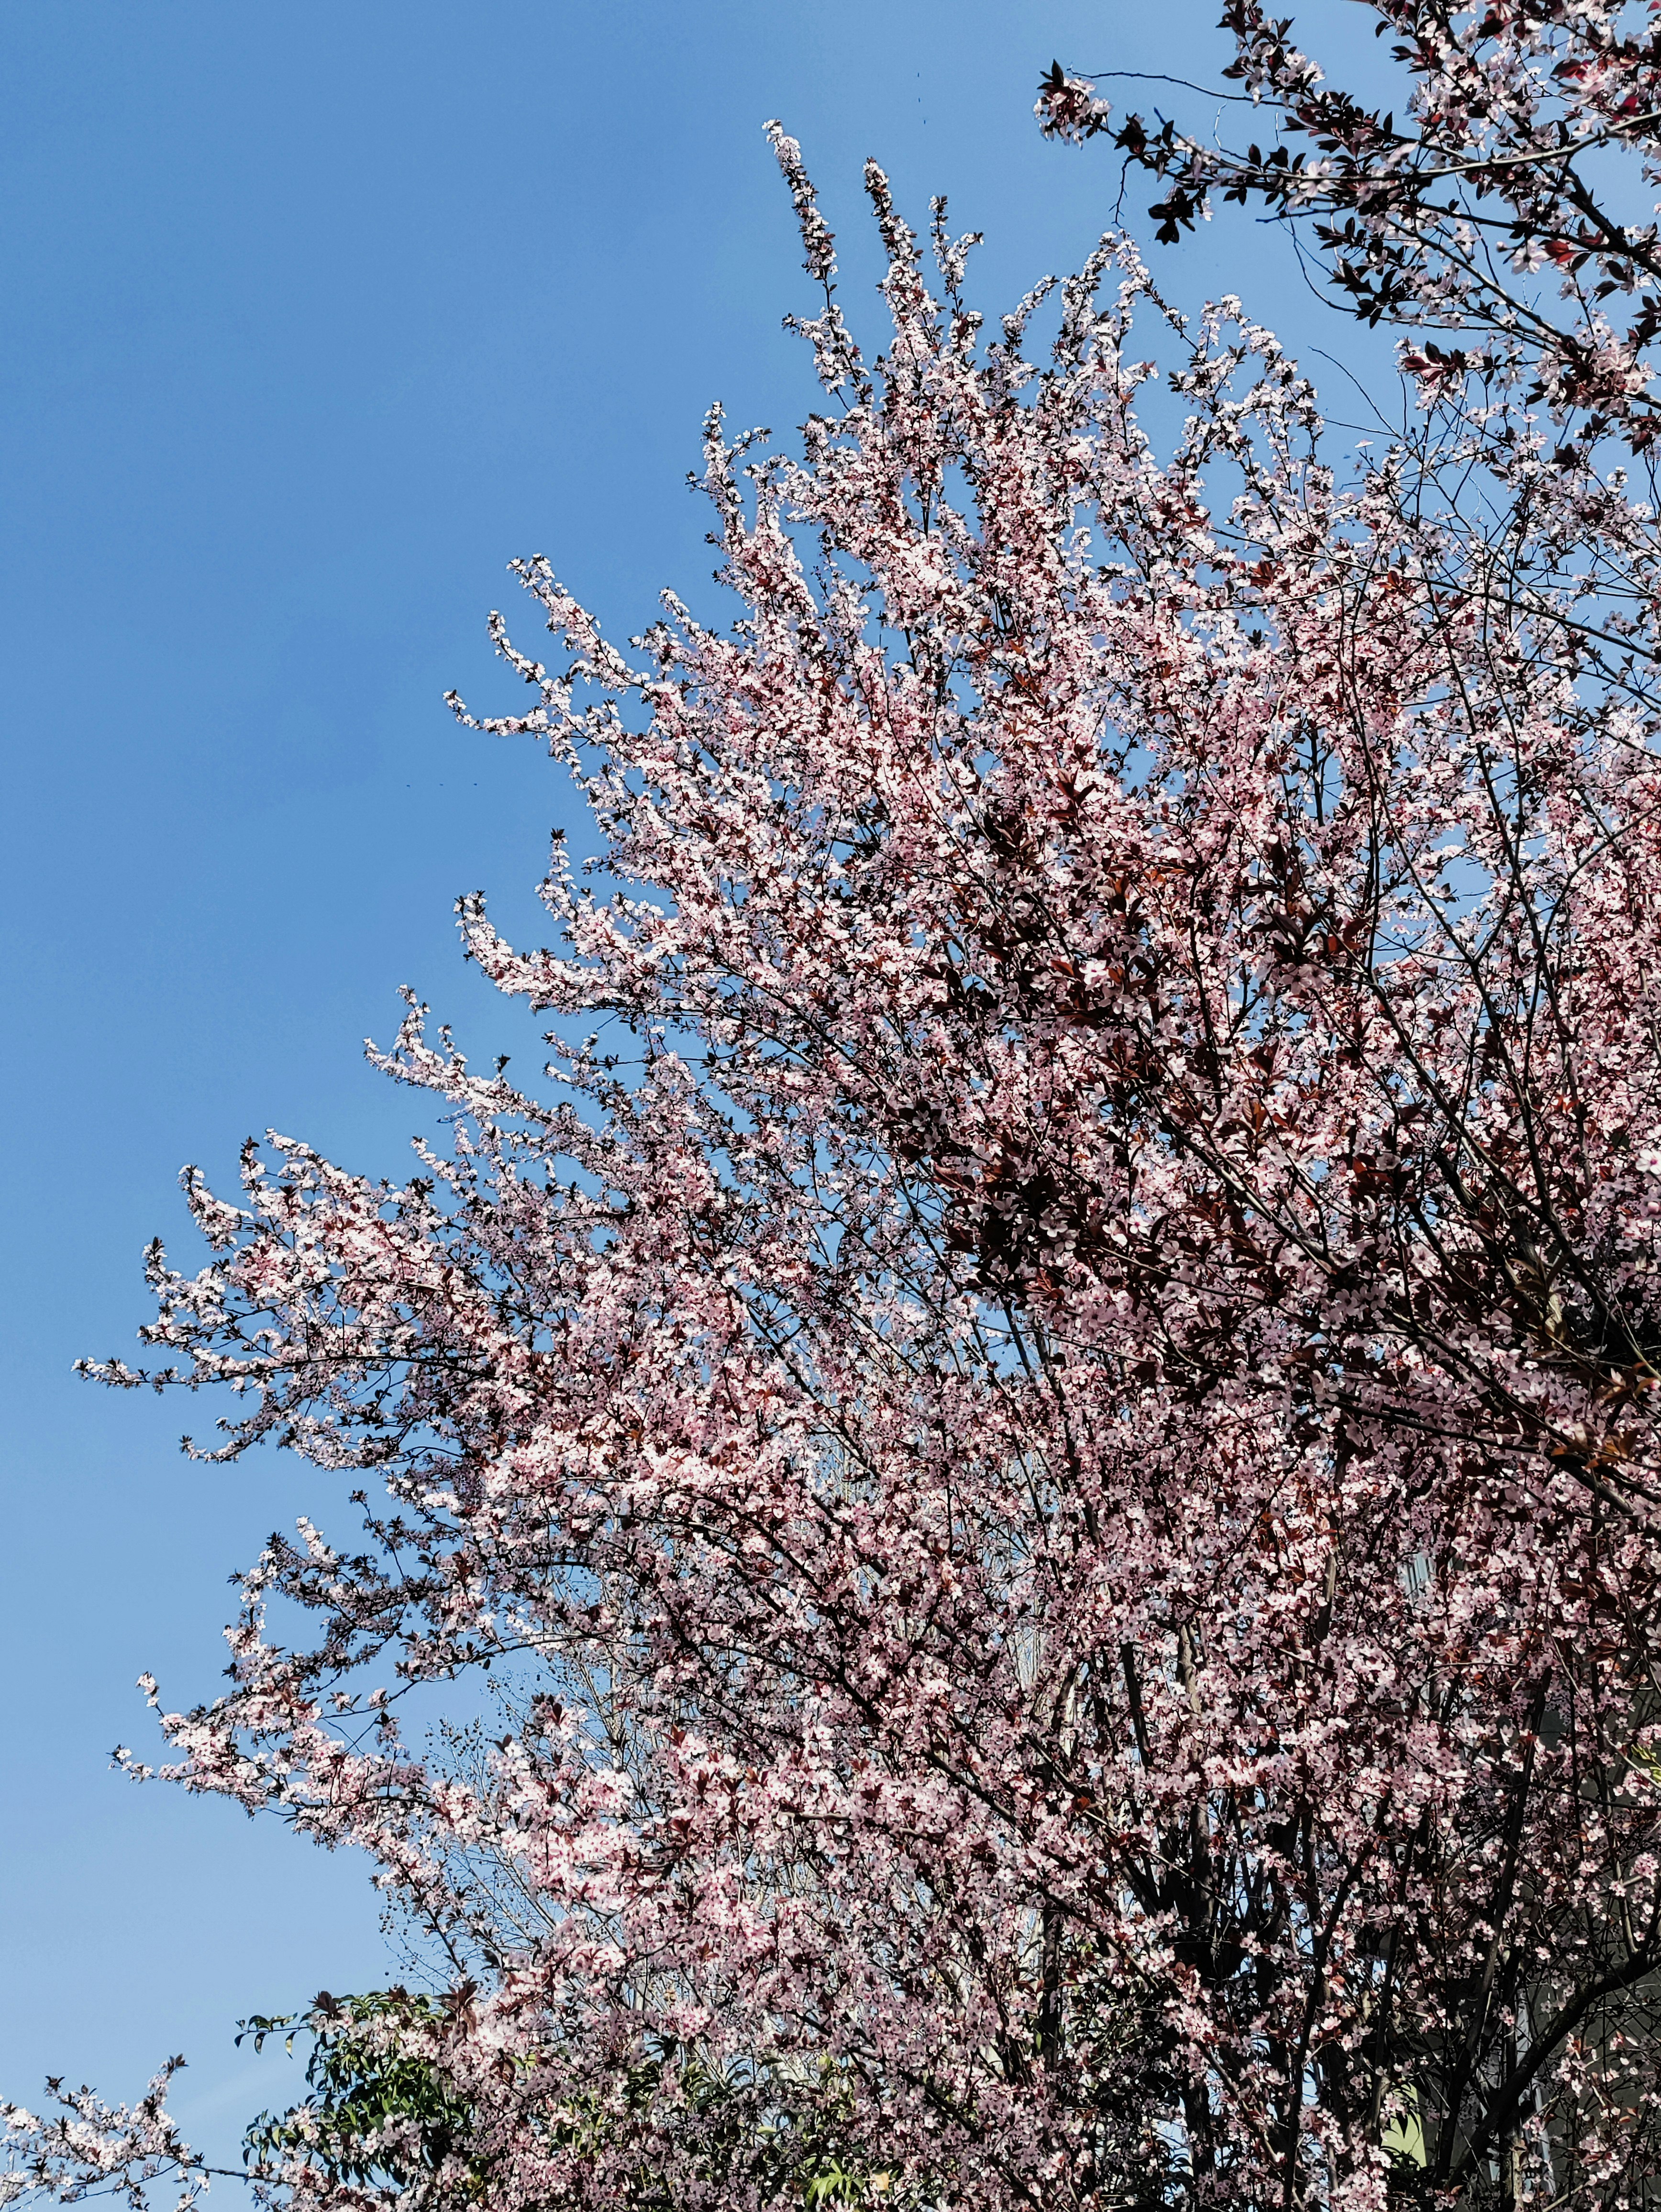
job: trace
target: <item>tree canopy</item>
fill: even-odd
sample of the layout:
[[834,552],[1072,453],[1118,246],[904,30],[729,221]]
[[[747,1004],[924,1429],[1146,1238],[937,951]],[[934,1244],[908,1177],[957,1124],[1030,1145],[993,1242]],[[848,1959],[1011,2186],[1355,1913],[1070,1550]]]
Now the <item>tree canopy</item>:
[[[379,1064],[445,1109],[405,1184],[372,1183],[285,1136],[249,1148],[234,1200],[185,1179],[212,1262],[187,1276],[152,1252],[151,1364],[94,1364],[104,1382],[229,1393],[216,1455],[272,1438],[356,1486],[362,1531],[276,1537],[246,1582],[224,1693],[161,1718],[175,1780],[366,1851],[441,1978],[434,1992],[318,2002],[310,2100],[250,2133],[257,2185],[300,2212],[394,2197],[455,2205],[1354,2206],[1646,2202],[1658,2158],[1661,1308],[1661,773],[1652,669],[1660,579],[1653,513],[1598,458],[1613,422],[1641,446],[1639,399],[1571,446],[1471,358],[1427,387],[1419,429],[1383,452],[1329,453],[1311,385],[1237,300],[1177,316],[1123,235],[986,331],[940,202],[926,255],[872,166],[889,332],[873,356],[843,313],[832,241],[793,141],[772,126],[818,301],[805,319],[824,398],[788,452],[707,422],[704,480],[735,623],[713,628],[672,595],[651,632],[620,649],[539,558],[516,564],[550,659],[491,629],[525,708],[469,724],[545,743],[590,802],[593,854],[551,861],[545,948],[506,943],[476,897],[459,910],[467,956],[551,1020],[543,1085],[478,1071],[417,1003]],[[158,2087],[134,2112],[12,2112],[16,2192],[200,2182]],[[478,1674],[496,1717],[420,1741],[399,1717],[411,1692]],[[1161,454],[1135,408],[1163,372],[1187,417]]]

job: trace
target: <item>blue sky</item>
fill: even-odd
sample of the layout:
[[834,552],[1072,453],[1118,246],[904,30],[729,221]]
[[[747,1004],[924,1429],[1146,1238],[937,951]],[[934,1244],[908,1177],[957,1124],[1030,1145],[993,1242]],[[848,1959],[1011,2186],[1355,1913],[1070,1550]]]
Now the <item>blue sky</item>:
[[[812,404],[808,358],[779,317],[812,304],[762,122],[777,113],[800,138],[844,243],[845,301],[862,319],[875,267],[857,184],[865,155],[882,160],[915,221],[945,189],[958,226],[987,232],[973,289],[989,312],[1081,258],[1110,216],[1116,171],[1106,155],[1045,146],[1030,116],[1037,76],[1050,60],[1214,76],[1216,0],[1116,7],[1056,0],[522,1],[519,3],[9,0],[0,16],[0,704],[5,742],[5,1085],[0,1703],[0,2094],[31,2100],[47,2070],[130,2096],[169,2051],[190,2055],[177,2109],[223,2155],[248,2112],[290,2091],[283,2061],[233,2050],[235,2018],[385,1979],[388,1968],[364,1871],[230,1811],[109,1771],[113,1744],[153,1745],[133,1678],[149,1667],[175,1705],[212,1692],[229,1573],[302,1507],[338,1528],[349,1518],[316,1471],[267,1457],[229,1471],[192,1466],[174,1446],[209,1407],[102,1395],[70,1375],[76,1356],[132,1348],[144,1240],[182,1228],[174,1175],[190,1159],[229,1184],[240,1139],[271,1124],[367,1170],[402,1173],[421,1103],[364,1068],[361,1040],[396,1028],[398,985],[412,983],[476,1052],[535,1053],[534,1030],[459,963],[450,910],[456,892],[484,886],[508,931],[530,935],[550,827],[571,817],[557,773],[534,750],[459,732],[441,702],[451,684],[498,712],[513,698],[483,631],[512,556],[542,551],[619,637],[642,626],[665,583],[697,603],[709,569],[703,514],[684,486],[707,403],[783,432]],[[1238,218],[1160,261],[1161,279],[1187,301],[1238,288],[1262,319],[1356,359],[1353,329],[1311,311],[1282,243]],[[1336,0],[1319,0],[1299,28],[1355,36]]]

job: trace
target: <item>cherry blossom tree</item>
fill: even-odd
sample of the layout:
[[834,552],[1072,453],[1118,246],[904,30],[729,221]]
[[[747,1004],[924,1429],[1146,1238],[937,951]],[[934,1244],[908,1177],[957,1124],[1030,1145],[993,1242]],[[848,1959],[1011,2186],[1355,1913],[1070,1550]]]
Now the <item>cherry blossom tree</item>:
[[[678,600],[624,652],[536,559],[517,574],[558,650],[545,662],[491,626],[525,709],[468,724],[546,743],[593,809],[593,860],[553,852],[546,949],[508,945],[474,896],[459,906],[468,957],[551,1021],[545,1085],[477,1070],[417,1003],[378,1064],[448,1115],[405,1185],[371,1183],[287,1137],[250,1149],[234,1201],[186,1180],[212,1261],[192,1276],[151,1253],[153,1366],[95,1365],[106,1382],[231,1394],[211,1457],[276,1441],[352,1489],[362,1531],[276,1537],[247,1578],[222,1695],[161,1717],[174,1779],[368,1853],[438,1978],[430,1994],[319,2001],[311,2097],[250,2136],[258,2186],[288,2204],[1027,2206],[1610,2205],[1646,2201],[1661,2154],[1661,1717],[1652,1651],[1660,1589],[1661,771],[1648,659],[1661,574],[1650,513],[1518,433],[1503,542],[1432,495],[1493,428],[1439,414],[1435,448],[1330,465],[1309,385],[1232,300],[1184,323],[1121,237],[986,334],[939,204],[932,273],[873,167],[891,337],[875,359],[855,343],[799,149],[775,128],[819,305],[803,322],[826,398],[788,453],[708,421],[704,479],[736,623],[709,627]],[[12,2116],[22,2178],[63,2197],[149,2150],[128,2115],[89,2115],[82,2166],[53,2164],[52,2126]],[[1159,356],[1187,416],[1166,455],[1137,421]],[[472,1678],[494,1717],[422,1737],[415,1714]]]

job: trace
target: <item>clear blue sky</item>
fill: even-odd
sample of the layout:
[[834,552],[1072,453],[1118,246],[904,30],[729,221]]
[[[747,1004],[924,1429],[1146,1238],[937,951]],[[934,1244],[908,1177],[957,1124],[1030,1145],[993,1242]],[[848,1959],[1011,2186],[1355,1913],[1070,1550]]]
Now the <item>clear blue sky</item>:
[[[788,203],[760,132],[775,113],[800,138],[846,246],[847,303],[862,315],[874,266],[857,185],[864,155],[881,159],[915,221],[945,189],[958,226],[984,229],[977,295],[999,312],[1044,270],[1076,265],[1110,215],[1115,164],[1041,143],[1030,109],[1050,58],[1212,77],[1225,55],[1212,0],[1109,6],[1070,0],[447,0],[9,2],[0,14],[0,699],[5,740],[5,1083],[0,1705],[0,2094],[32,2100],[48,2069],[129,2096],[168,2051],[191,2056],[177,2108],[223,2154],[247,2112],[292,2087],[282,2062],[233,2051],[234,2019],[385,1978],[386,1966],[365,1872],[212,1803],[111,1774],[111,1746],[153,1744],[133,1677],[150,1667],[175,1705],[212,1692],[229,1573],[302,1506],[337,1529],[350,1519],[320,1474],[268,1458],[228,1472],[191,1466],[173,1447],[206,1406],[106,1396],[70,1377],[76,1355],[131,1349],[146,1237],[180,1231],[176,1170],[193,1159],[228,1183],[243,1134],[273,1124],[368,1170],[403,1173],[421,1104],[363,1067],[361,1039],[392,1034],[406,981],[453,1019],[469,1049],[534,1054],[534,1034],[458,959],[450,902],[476,885],[526,935],[551,825],[569,816],[557,773],[533,750],[459,732],[440,702],[450,684],[497,708],[511,698],[483,635],[512,555],[544,551],[618,636],[641,626],[666,582],[696,600],[709,569],[703,514],[684,486],[707,402],[784,431],[812,404],[806,352],[779,332],[782,311],[811,307]],[[1160,264],[1184,299],[1238,287],[1262,317],[1355,357],[1349,327],[1311,315],[1283,247],[1237,219]],[[1318,0],[1310,33],[1353,33],[1335,0]]]

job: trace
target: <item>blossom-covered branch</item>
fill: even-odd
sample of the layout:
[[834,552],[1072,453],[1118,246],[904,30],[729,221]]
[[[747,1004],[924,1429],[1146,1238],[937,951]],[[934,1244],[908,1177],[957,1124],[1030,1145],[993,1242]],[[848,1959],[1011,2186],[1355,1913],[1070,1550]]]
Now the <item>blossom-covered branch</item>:
[[1661,252],[1652,202],[1661,177],[1661,51],[1652,18],[1618,0],[1568,6],[1502,0],[1462,10],[1433,0],[1367,0],[1402,79],[1399,110],[1335,86],[1258,0],[1228,0],[1221,22],[1236,51],[1224,71],[1277,135],[1261,143],[1220,145],[1181,130],[1173,118],[1129,114],[1117,125],[1097,81],[1054,65],[1041,86],[1037,112],[1050,133],[1077,141],[1104,135],[1164,188],[1152,210],[1161,240],[1173,242],[1220,195],[1291,221],[1317,250],[1336,295],[1362,320],[1403,325],[1416,334],[1403,351],[1407,367],[1429,390],[1468,379],[1477,392],[1515,391],[1575,431],[1615,429],[1633,449],[1647,452],[1660,422],[1653,389],[1655,340],[1661,332]]
[[201,2159],[181,2138],[166,2105],[169,2084],[184,2061],[174,2058],[155,2077],[135,2106],[110,2106],[86,2087],[67,2091],[58,2079],[47,2082],[57,2108],[43,2119],[13,2104],[0,2107],[5,2130],[3,2169],[0,2169],[0,2206],[29,2197],[68,2205],[105,2196],[119,2197],[135,2212],[151,2212],[157,2185],[174,2198],[175,2212],[187,2212],[208,2183]]

